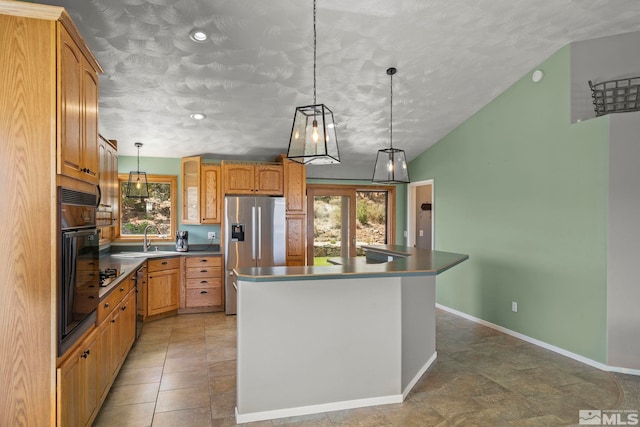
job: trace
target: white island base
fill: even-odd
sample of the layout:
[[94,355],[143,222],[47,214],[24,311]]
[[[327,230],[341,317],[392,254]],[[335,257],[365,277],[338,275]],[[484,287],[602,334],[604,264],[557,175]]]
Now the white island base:
[[262,278],[257,281],[240,274],[238,278],[237,337],[238,341],[236,422],[242,423],[375,405],[402,402],[418,380],[436,359],[435,340],[435,276],[431,275],[351,277],[347,275],[329,278],[312,276],[291,278],[287,277]]

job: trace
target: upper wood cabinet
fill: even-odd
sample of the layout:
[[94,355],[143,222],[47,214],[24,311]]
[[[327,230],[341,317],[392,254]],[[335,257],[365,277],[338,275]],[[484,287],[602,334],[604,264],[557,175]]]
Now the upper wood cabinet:
[[182,158],[181,164],[182,186],[182,215],[181,222],[185,224],[200,224],[200,186],[201,158],[198,156],[192,157]]
[[206,164],[201,163],[201,156],[182,158],[182,215],[181,222],[184,224],[215,224],[220,223],[221,219],[220,211],[221,209],[221,199],[220,195],[221,189],[221,177],[220,166],[215,164]]
[[306,214],[306,168],[303,164],[285,159],[285,155],[282,155],[281,160],[283,164],[284,174],[284,195],[286,199],[286,211],[288,215],[297,214]]
[[282,196],[284,193],[283,168],[282,164],[240,163],[234,163],[222,162],[222,169],[224,188],[224,195],[228,194],[241,195],[245,194],[254,195],[267,195]]
[[57,62],[58,76],[59,133],[58,150],[58,173],[87,182],[98,185],[99,158],[98,153],[98,71],[97,64],[88,60],[73,38],[62,24],[58,24],[58,58]]
[[200,186],[200,211],[202,224],[216,224],[221,222],[221,169],[219,165],[206,164],[202,164],[200,173],[201,177]]
[[119,209],[118,168],[117,141],[113,140],[108,140],[99,134],[99,142],[98,146],[99,154],[99,186],[101,198],[96,215],[97,224],[100,230],[100,244],[111,242],[115,236],[115,227],[117,222]]

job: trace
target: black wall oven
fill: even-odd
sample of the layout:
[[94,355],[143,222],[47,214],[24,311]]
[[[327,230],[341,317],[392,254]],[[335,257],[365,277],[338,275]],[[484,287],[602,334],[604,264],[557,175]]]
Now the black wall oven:
[[99,299],[99,238],[96,226],[96,213],[97,195],[78,191],[58,186],[58,205],[59,241],[58,248],[59,271],[57,295],[58,325],[58,356],[63,354],[96,322]]

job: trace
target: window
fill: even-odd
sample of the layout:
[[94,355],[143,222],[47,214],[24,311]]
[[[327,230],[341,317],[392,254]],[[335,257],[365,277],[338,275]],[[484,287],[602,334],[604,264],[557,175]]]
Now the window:
[[138,239],[142,237],[147,226],[151,225],[148,231],[147,235],[171,241],[176,232],[177,204],[176,190],[177,186],[177,177],[168,175],[147,175],[149,187],[149,197],[145,199],[131,198],[126,198],[126,188],[129,174],[119,174],[120,216],[118,235],[123,239]]
[[310,265],[327,265],[327,259],[334,257],[351,257],[364,255],[363,245],[390,244],[394,243],[395,186],[374,186],[360,187],[341,185],[319,185],[309,184],[307,188],[308,218],[308,249],[307,257]]

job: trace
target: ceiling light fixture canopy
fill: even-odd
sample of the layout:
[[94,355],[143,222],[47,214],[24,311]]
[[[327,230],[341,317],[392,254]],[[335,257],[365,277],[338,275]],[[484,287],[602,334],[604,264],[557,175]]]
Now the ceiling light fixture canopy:
[[208,39],[208,35],[205,31],[197,29],[193,29],[189,34],[190,39],[195,42],[200,43],[204,42]]
[[317,104],[316,95],[316,17],[316,0],[313,1],[313,105],[296,107],[287,155],[288,159],[304,164],[339,164],[340,160],[333,113],[325,104]]
[[149,192],[146,172],[140,171],[140,162],[139,155],[140,149],[144,144],[137,142],[134,144],[138,151],[137,160],[137,170],[129,172],[129,179],[127,185],[126,193],[126,197],[131,198],[137,198],[144,199],[149,197]]
[[406,158],[404,150],[393,148],[393,91],[393,75],[397,72],[396,68],[390,67],[385,71],[390,77],[390,141],[389,148],[379,150],[377,155],[375,167],[372,181],[379,183],[393,184],[410,182]]

